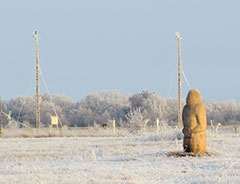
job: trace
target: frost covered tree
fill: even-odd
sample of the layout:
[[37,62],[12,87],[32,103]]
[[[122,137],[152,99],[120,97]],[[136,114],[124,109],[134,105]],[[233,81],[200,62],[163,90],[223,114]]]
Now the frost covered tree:
[[[178,103],[177,98],[171,98],[165,99],[154,92],[145,91],[131,95],[127,94],[121,94],[117,91],[98,91],[89,94],[81,100],[76,102],[65,96],[56,95],[52,96],[45,94],[40,95],[41,103],[41,125],[48,127],[51,121],[50,117],[55,115],[55,111],[59,117],[60,122],[64,125],[69,126],[90,126],[107,124],[111,120],[116,120],[116,126],[128,126],[130,120],[127,116],[137,110],[140,112],[145,119],[149,119],[148,125],[154,126],[156,123],[156,119],[158,119],[160,123],[175,126],[177,123],[177,119]],[[221,123],[222,125],[227,124],[239,124],[240,120],[240,105],[233,100],[229,100],[227,101],[222,101],[218,102],[214,101],[205,101],[208,123],[211,119],[216,124]],[[11,110],[11,115],[13,119],[33,127],[35,126],[35,97],[20,97],[12,98],[9,102],[4,102],[3,110],[7,115]],[[182,100],[182,104],[184,105],[186,101]]]
[[129,108],[129,100],[128,102],[129,96],[127,95],[120,95],[119,92],[115,91],[108,92],[106,91],[102,91],[98,92],[95,92],[90,94],[79,103],[77,107],[72,113],[74,113],[76,118],[77,116],[78,118],[72,121],[72,122],[78,126],[85,126],[97,124],[102,125],[107,123],[109,119],[115,119],[118,123],[123,118],[126,112]]

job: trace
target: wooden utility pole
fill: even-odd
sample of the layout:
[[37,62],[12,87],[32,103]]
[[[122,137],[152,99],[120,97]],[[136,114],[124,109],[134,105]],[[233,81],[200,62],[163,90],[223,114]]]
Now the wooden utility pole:
[[3,101],[2,103],[2,97],[0,97],[0,134],[4,133],[3,132],[3,127],[2,114],[2,105]]
[[178,30],[176,33],[176,38],[178,41],[178,125],[181,129],[182,125],[182,111],[181,96],[181,64],[180,49],[180,41],[182,38],[181,39],[180,34]]
[[37,127],[40,131],[40,104],[39,89],[39,62],[38,47],[38,34],[36,30],[34,33],[34,38],[36,42],[36,129]]

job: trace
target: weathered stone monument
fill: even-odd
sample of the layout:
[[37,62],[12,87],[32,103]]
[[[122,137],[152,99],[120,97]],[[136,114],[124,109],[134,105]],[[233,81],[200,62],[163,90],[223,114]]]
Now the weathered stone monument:
[[186,105],[184,107],[182,115],[183,123],[183,130],[182,130],[184,135],[183,146],[185,152],[199,153],[203,153],[206,152],[206,132],[205,132],[207,128],[206,111],[204,103],[203,103],[201,98],[200,93],[197,89],[193,89],[189,91],[186,101]]

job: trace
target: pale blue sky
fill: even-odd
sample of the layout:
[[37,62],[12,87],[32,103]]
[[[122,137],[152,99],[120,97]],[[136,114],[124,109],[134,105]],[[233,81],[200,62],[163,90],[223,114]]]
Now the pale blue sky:
[[[175,31],[179,30],[183,38],[182,43],[182,60],[185,73],[192,87],[198,88],[204,98],[215,100],[222,100],[233,99],[240,100],[239,74],[240,66],[239,58],[240,54],[240,1],[202,0],[185,1],[181,0],[156,1],[146,0],[78,0],[74,1],[70,0],[61,1],[57,0],[25,1],[0,1],[0,48],[1,52],[0,57],[1,67],[0,76],[1,88],[0,92],[6,100],[21,95],[26,95],[32,74],[35,58],[35,45],[32,33],[36,28],[39,32],[40,38],[39,43],[40,63],[45,79],[52,94],[63,94],[75,100],[83,99],[89,92],[100,90],[117,90],[121,93],[129,93],[133,94],[145,90],[154,91],[166,98],[173,74],[177,72],[177,42],[175,38]],[[175,78],[170,96],[177,97],[177,81]],[[184,81],[183,86],[183,96],[185,99],[188,88]],[[29,95],[34,95],[35,88],[33,81]],[[46,91],[41,82],[41,92]]]

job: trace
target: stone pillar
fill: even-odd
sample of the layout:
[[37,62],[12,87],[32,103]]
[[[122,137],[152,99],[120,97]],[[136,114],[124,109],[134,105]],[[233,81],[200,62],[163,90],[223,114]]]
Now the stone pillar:
[[193,89],[189,91],[186,101],[186,104],[183,109],[182,117],[183,123],[183,129],[182,131],[184,135],[183,146],[185,152],[199,153],[203,153],[206,152],[206,134],[207,124],[206,111],[204,103],[203,103],[199,92],[197,89]]

